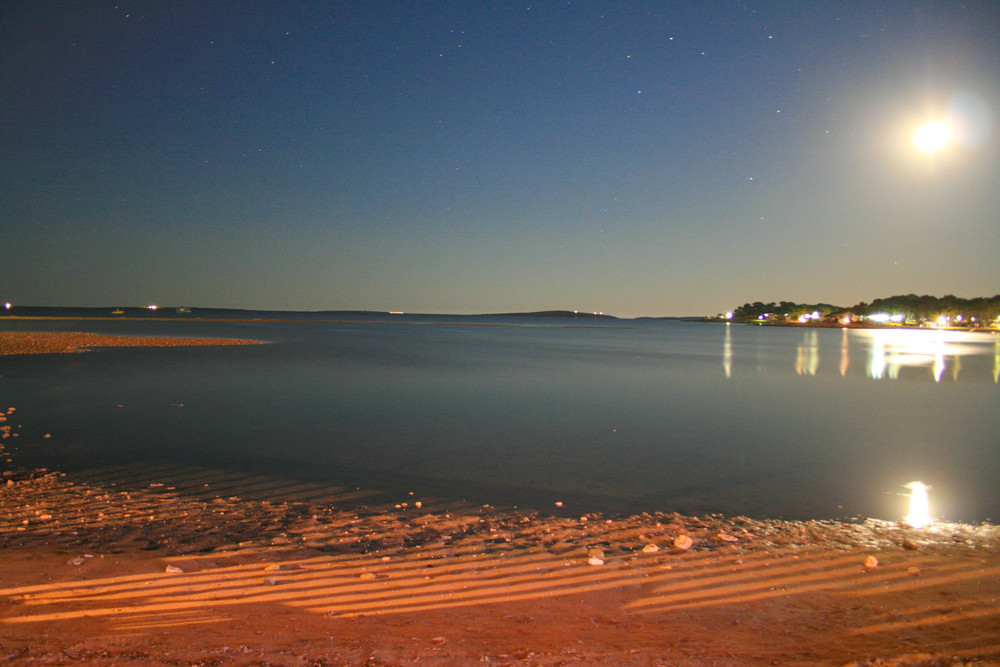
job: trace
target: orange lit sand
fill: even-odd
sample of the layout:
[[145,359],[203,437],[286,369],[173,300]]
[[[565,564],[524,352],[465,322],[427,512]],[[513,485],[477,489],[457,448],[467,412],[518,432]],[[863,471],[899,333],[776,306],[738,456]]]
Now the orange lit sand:
[[[1000,530],[992,526],[941,525],[923,532],[881,520],[854,524],[652,514],[613,518],[575,515],[571,506],[552,509],[561,516],[543,516],[411,495],[405,497],[165,463],[148,463],[73,475],[17,469],[16,458],[4,452],[7,463],[0,481],[0,663],[19,665],[343,665],[377,667],[401,665],[922,665],[1000,665]],[[28,445],[20,411],[5,411],[3,448]],[[689,550],[676,549],[679,535],[692,538]]]
[[[649,514],[608,521],[601,516],[549,517],[423,499],[419,508],[363,493],[206,470],[164,465],[102,472],[104,485],[52,473],[14,473],[0,490],[0,654],[16,664],[167,664],[456,665],[484,663],[513,665],[842,664],[878,657],[894,659],[864,664],[967,664],[963,662],[899,662],[920,653],[1000,665],[1000,559],[994,527],[942,526],[935,534],[878,521],[862,525]],[[685,552],[671,547],[679,534],[691,535],[695,544]],[[602,550],[604,565],[587,565],[594,548]],[[879,565],[866,570],[865,559],[873,554]],[[263,496],[291,498],[277,503],[258,499]]]
[[0,332],[0,355],[79,352],[94,347],[149,346],[233,345],[257,344],[258,341],[227,339],[197,339],[193,338],[114,336],[75,332],[63,333],[46,333]]

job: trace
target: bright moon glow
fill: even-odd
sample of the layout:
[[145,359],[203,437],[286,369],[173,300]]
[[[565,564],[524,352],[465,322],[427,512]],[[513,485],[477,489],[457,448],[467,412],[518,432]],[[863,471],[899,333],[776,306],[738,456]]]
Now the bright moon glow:
[[951,138],[951,129],[946,123],[938,121],[934,121],[921,126],[914,134],[913,139],[914,143],[919,150],[929,153],[935,152],[943,148],[947,145]]
[[905,485],[905,487],[911,489],[909,509],[909,513],[905,518],[905,522],[914,528],[919,529],[932,523],[929,511],[929,504],[927,491],[928,487],[920,481],[915,481]]

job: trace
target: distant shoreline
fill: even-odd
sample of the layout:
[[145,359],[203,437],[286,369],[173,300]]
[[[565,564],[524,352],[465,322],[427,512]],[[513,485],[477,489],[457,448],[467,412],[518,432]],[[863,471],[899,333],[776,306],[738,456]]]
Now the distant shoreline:
[[705,316],[638,316],[633,318],[583,311],[560,310],[472,313],[439,313],[367,310],[337,310],[295,311],[212,308],[134,307],[123,308],[97,307],[66,307],[20,306],[4,311],[0,309],[0,320],[39,319],[124,320],[165,321],[360,321],[356,318],[377,321],[395,321],[406,318],[469,319],[507,318],[534,318],[560,320],[681,320],[698,321]]
[[[628,324],[634,322],[665,321],[717,324],[737,324],[749,326],[819,329],[896,330],[947,331],[1000,335],[1000,329],[991,327],[948,326],[928,327],[903,324],[860,321],[848,324],[821,320],[802,322],[785,320],[767,321],[713,317],[649,317],[623,318],[605,315],[576,315],[562,311],[550,311],[535,313],[518,313],[463,315],[406,314],[410,318],[442,318],[437,320],[399,319],[404,315],[371,311],[328,311],[332,315],[368,315],[366,319],[337,318],[249,317],[155,316],[109,316],[64,314],[54,315],[0,315],[0,323],[24,321],[167,322],[201,322],[319,324],[395,324],[484,327],[521,326],[514,323],[487,321],[491,318],[526,318],[552,319],[552,327],[618,329],[634,328]],[[130,346],[207,345],[245,344],[258,343],[263,341],[215,342],[223,339],[204,339],[213,342],[155,343],[125,343]],[[599,320],[588,324],[571,320]],[[371,315],[383,315],[383,319],[371,319]],[[311,311],[307,314],[320,315],[324,313]],[[282,311],[292,315],[299,311]],[[196,340],[179,338],[188,341]]]

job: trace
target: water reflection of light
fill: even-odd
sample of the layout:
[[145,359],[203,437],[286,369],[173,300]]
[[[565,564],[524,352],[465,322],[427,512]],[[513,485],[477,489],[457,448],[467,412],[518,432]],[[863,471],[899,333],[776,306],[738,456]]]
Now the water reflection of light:
[[952,374],[953,379],[957,380],[961,367],[959,360],[960,356],[977,352],[981,353],[982,349],[971,343],[966,332],[873,329],[855,332],[859,335],[871,338],[870,351],[869,376],[879,380],[887,375],[891,379],[897,379],[900,368],[928,366],[935,381],[940,381],[951,360]]
[[921,482],[915,481],[904,485],[911,490],[908,515],[904,518],[905,522],[914,528],[919,529],[931,524],[933,521],[930,515],[929,508],[929,503],[927,491],[929,487]]
[[1000,383],[1000,338],[994,343],[994,361],[993,378],[995,383]]
[[731,329],[731,325],[728,321],[726,324],[726,332],[724,341],[723,360],[723,364],[726,377],[730,379],[732,371],[732,352]]
[[819,363],[818,338],[816,330],[805,331],[803,338],[803,343],[797,347],[797,355],[795,367],[796,371],[799,375],[816,375]]
[[873,379],[880,379],[883,377],[886,364],[884,348],[884,338],[877,336],[871,340],[869,374]]
[[845,327],[842,331],[841,352],[840,366],[839,368],[841,376],[845,376],[849,367],[849,330]]
[[[992,377],[995,384],[1000,384],[1000,336],[979,332],[933,329],[859,329],[841,328],[839,364],[827,363],[825,372],[833,372],[835,367],[842,377],[847,377],[851,366],[851,346],[855,348],[854,366],[859,367],[859,354],[861,373],[875,379],[899,379],[902,368],[909,368],[907,378],[921,376],[940,382],[947,376],[956,382],[963,370],[988,377],[988,355],[993,356]],[[790,342],[785,345],[794,346],[794,358],[789,360],[787,351],[782,353],[781,365],[789,364],[799,376],[816,376],[820,374],[820,354],[832,355],[832,331],[824,328],[805,328],[794,333],[785,328],[770,330],[765,327],[751,327],[756,337],[756,373],[765,373],[774,360],[768,358],[768,336],[777,335],[776,331],[783,331],[800,338],[797,344]],[[733,336],[732,324],[726,323],[721,360],[726,379],[733,376],[737,351],[743,348],[734,347]],[[969,363],[965,356],[977,357]]]

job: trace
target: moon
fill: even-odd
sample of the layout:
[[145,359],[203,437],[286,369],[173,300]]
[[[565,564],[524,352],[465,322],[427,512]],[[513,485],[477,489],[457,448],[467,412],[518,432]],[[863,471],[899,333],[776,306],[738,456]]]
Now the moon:
[[933,153],[942,149],[949,143],[952,133],[950,126],[944,122],[938,121],[931,121],[918,128],[913,136],[913,141],[917,148],[922,151],[928,153]]

